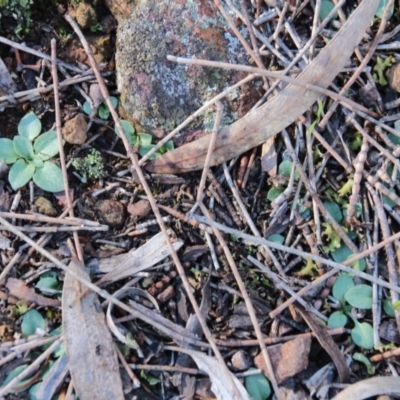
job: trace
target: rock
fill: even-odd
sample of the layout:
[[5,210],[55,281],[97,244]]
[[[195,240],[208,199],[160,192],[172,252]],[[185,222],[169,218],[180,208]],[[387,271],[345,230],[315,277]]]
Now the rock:
[[86,38],[92,50],[94,58],[98,64],[106,62],[111,58],[112,53],[111,44],[111,40],[110,35],[100,35],[102,36],[94,35],[87,35]]
[[141,218],[147,216],[151,210],[150,203],[146,200],[141,200],[137,202],[132,204],[129,204],[127,209],[129,214],[135,217],[139,217]]
[[37,211],[41,214],[48,215],[46,216],[54,217],[58,215],[57,211],[52,204],[47,198],[43,197],[39,196],[41,197],[37,197],[34,201],[34,205],[37,207]]
[[75,144],[84,144],[87,138],[87,123],[84,114],[77,114],[76,116],[66,122],[62,130],[62,134],[64,138],[68,143]]
[[[268,352],[278,385],[286,379],[295,375],[305,369],[308,364],[308,360],[311,344],[311,339],[308,337],[300,337],[285,343],[269,347],[268,348]],[[255,357],[254,362],[257,367],[262,370],[264,374],[268,377],[267,368],[264,362],[264,359],[261,353]]]
[[[246,76],[243,72],[206,68],[194,65],[182,65],[170,62],[166,58],[169,54],[182,57],[195,57],[217,61],[233,63],[247,64],[247,55],[221,15],[211,1],[195,0],[158,0],[143,0],[134,5],[129,1],[121,1],[119,9],[112,1],[108,0],[107,4],[118,20],[116,52],[117,79],[121,105],[125,113],[125,118],[131,119],[137,129],[161,137],[171,130],[206,102],[229,86]],[[243,116],[259,98],[258,90],[262,84],[262,80],[257,80],[229,94],[224,100],[223,125],[229,124]],[[211,109],[205,113],[204,118],[194,121],[188,128],[192,131],[210,131],[213,125],[215,112]],[[245,29],[240,30],[246,35]]]
[[400,92],[400,64],[398,63],[395,64],[389,68],[386,74],[390,87],[398,92]]
[[83,2],[78,4],[78,6],[74,13],[75,15],[75,19],[82,29],[89,29],[89,28],[97,23],[97,17],[96,12],[93,7],[89,4]]
[[157,297],[157,301],[161,304],[165,303],[175,296],[175,291],[174,286],[170,285],[160,293]]
[[239,350],[233,355],[231,360],[233,368],[235,368],[235,370],[241,371],[248,370],[252,365],[252,361],[250,356],[249,353],[243,350]]
[[112,227],[118,228],[122,226],[125,222],[126,214],[125,206],[121,203],[115,200],[100,200],[95,204],[94,209],[98,212],[100,217],[104,222],[106,224]]

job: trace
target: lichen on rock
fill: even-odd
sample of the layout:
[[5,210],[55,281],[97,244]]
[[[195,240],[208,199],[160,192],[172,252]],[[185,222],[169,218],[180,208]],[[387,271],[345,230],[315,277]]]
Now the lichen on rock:
[[[170,62],[166,59],[169,54],[181,57],[197,58],[234,63],[247,64],[247,57],[242,47],[212,2],[207,0],[141,0],[132,6],[132,11],[129,16],[125,14],[115,15],[118,21],[116,62],[118,87],[121,94],[120,102],[125,114],[138,128],[161,137],[176,126],[208,100],[246,75],[240,72],[208,68],[195,65],[181,65]],[[224,102],[224,122],[230,123],[244,115],[259,97],[258,84],[250,83],[241,90],[229,95]],[[192,130],[211,130],[213,122],[213,110],[203,119],[199,119],[192,124]]]

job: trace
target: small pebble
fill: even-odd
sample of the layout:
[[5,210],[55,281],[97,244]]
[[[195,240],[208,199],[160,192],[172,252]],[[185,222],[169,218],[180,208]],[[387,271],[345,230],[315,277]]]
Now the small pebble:
[[151,210],[150,203],[146,200],[141,200],[137,202],[132,204],[128,204],[128,213],[133,216],[141,218],[147,216]]
[[58,212],[57,211],[52,204],[47,198],[43,197],[38,197],[34,200],[34,204],[37,208],[37,211],[41,214],[47,215],[48,216],[53,217],[57,216]]
[[252,365],[252,361],[250,356],[247,352],[243,350],[239,350],[233,355],[231,360],[233,368],[235,368],[235,370],[241,371],[249,369]]
[[87,123],[84,114],[77,114],[74,118],[68,120],[62,130],[62,134],[64,138],[68,143],[75,144],[83,144],[87,139]]
[[124,224],[126,216],[126,211],[125,207],[121,202],[113,200],[101,200],[96,203],[94,207],[96,211],[98,211],[99,215],[103,222],[111,227],[119,228]]

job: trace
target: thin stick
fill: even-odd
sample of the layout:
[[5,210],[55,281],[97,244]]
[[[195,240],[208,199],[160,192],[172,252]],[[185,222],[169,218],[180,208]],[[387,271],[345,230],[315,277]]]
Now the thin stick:
[[187,118],[172,131],[164,138],[157,143],[148,153],[139,160],[139,166],[142,166],[150,157],[153,154],[169,140],[173,138],[176,134],[189,124],[197,117],[206,111],[209,107],[225,97],[232,91],[257,77],[255,74],[252,74],[233,85],[229,87],[219,94],[210,100],[206,102],[196,111]]
[[267,71],[259,68],[243,65],[212,61],[201,59],[190,59],[168,55],[167,59],[174,62],[184,64],[198,65],[217,68],[238,70],[273,78],[275,78],[288,83],[297,85],[306,89],[314,91],[330,97],[345,105],[350,109],[360,110],[365,113],[372,116],[376,116],[378,115],[361,105],[347,98],[332,91],[313,84],[303,82],[295,78],[289,77],[284,75],[280,72]]
[[356,210],[356,205],[359,199],[359,195],[361,187],[362,173],[367,156],[369,145],[366,136],[363,136],[363,140],[362,144],[361,149],[356,159],[354,176],[353,180],[352,191],[351,195],[349,199],[349,205],[347,211],[346,223],[350,226]]
[[202,201],[203,193],[206,182],[208,172],[211,159],[214,149],[222,117],[223,107],[221,102],[217,100],[216,105],[217,109],[213,128],[206,157],[198,189],[196,201],[198,203]]
[[[73,218],[74,216],[73,206],[70,194],[69,187],[68,177],[66,165],[65,156],[63,145],[63,140],[61,128],[61,122],[60,103],[58,87],[57,61],[56,58],[56,40],[53,38],[51,41],[51,55],[52,75],[54,86],[54,102],[56,122],[56,128],[61,167],[62,171],[66,201],[66,205],[68,210],[69,216]],[[78,256],[78,258],[82,263],[83,259],[83,254],[79,239],[78,232],[74,230],[73,235],[76,249]]]
[[[381,279],[372,277],[372,276],[352,268],[346,267],[359,260],[386,246],[387,244],[400,239],[400,232],[397,233],[389,237],[389,238],[370,248],[353,256],[341,264],[335,262],[294,248],[282,245],[278,243],[269,241],[265,239],[250,235],[228,227],[212,220],[196,214],[195,213],[192,217],[199,222],[218,229],[229,234],[237,235],[237,237],[241,238],[246,242],[258,245],[266,245],[275,249],[318,262],[320,262],[324,264],[359,277],[365,280],[376,283],[382,286],[400,293],[400,287],[389,283]],[[315,282],[327,275],[328,273],[322,277],[318,278]],[[336,271],[330,271],[333,275]]]
[[287,132],[284,128],[282,133],[285,144],[300,175],[301,179],[315,202],[318,208],[334,230],[338,233],[340,237],[343,241],[354,253],[358,253],[359,251],[355,245],[347,235],[339,224],[330,214],[314,189],[311,185],[309,180],[306,175],[296,155]]
[[0,216],[4,218],[12,218],[31,221],[34,222],[43,222],[55,224],[59,224],[75,226],[101,227],[104,229],[108,229],[108,225],[102,225],[95,221],[93,221],[77,218],[72,219],[68,219],[60,217],[54,218],[56,217],[49,217],[44,215],[38,214],[22,214],[11,212],[0,212]]
[[[254,235],[258,237],[262,237],[258,230],[251,218],[235,186],[234,185],[227,166],[226,167],[226,163],[223,163],[224,174],[228,184],[237,203],[238,204],[243,216],[251,230]],[[283,277],[287,277],[283,270],[281,265],[272,252],[267,246],[263,246],[263,249],[273,261],[276,268]]]
[[0,389],[0,397],[4,396],[10,392],[16,384],[20,382],[34,372],[43,361],[52,354],[52,353],[61,343],[63,339],[59,338],[46,350],[31,364],[23,371],[13,379],[5,386]]
[[[269,377],[275,393],[278,399],[281,399],[280,391],[277,383],[271,361],[264,342],[263,341],[263,335],[256,316],[254,308],[251,301],[231,253],[221,233],[214,226],[213,231],[219,242],[222,247],[236,281],[245,303],[247,309],[260,347],[262,352],[266,367],[269,373]],[[210,218],[210,214],[204,204],[200,203],[201,210],[207,218]]]
[[[388,221],[381,202],[377,194],[370,185],[366,182],[366,186],[370,193],[374,202],[376,211],[379,221],[382,233],[384,239],[390,238],[390,230]],[[396,259],[394,250],[392,242],[385,247],[386,254],[388,274],[389,282],[394,285],[398,286],[399,282],[399,278],[397,270]],[[394,314],[398,330],[400,331],[400,310],[394,310]],[[392,303],[396,303],[399,299],[399,294],[391,290],[391,297]]]
[[[46,54],[33,49],[29,47],[10,40],[5,38],[5,37],[0,36],[0,42],[1,42],[19,50],[29,53],[43,59],[50,61],[52,60],[50,56]],[[82,73],[84,71],[83,70],[73,65],[64,62],[60,60],[57,60],[57,63],[68,69],[78,73]]]
[[[166,227],[163,221],[154,198],[151,190],[139,165],[136,154],[135,155],[125,135],[120,135],[126,150],[145,192],[163,235],[173,260],[180,276],[183,284],[205,336],[213,349],[215,356],[220,364],[232,386],[235,387],[232,380],[230,373],[206,323],[192,291],[192,289],[185,274],[185,271],[170,240]],[[66,14],[65,18],[71,25],[79,37],[84,48],[88,56],[90,63],[98,81],[100,88],[117,128],[120,133],[124,131],[117,113],[112,104],[109,96],[108,91],[102,76],[99,71],[91,49],[84,37],[79,27],[70,15]]]
[[273,281],[278,289],[280,288],[284,290],[306,309],[306,310],[311,312],[318,316],[322,320],[326,321],[329,319],[325,315],[321,313],[314,308],[309,306],[309,304],[284,282],[282,280],[279,276],[274,273],[268,268],[250,255],[246,258],[251,262]]
[[[383,33],[386,28],[388,17],[390,10],[394,3],[394,0],[389,0],[387,4],[384,12],[376,35],[367,54],[366,54],[364,58],[357,69],[351,77],[342,88],[339,93],[340,94],[346,93],[356,80],[365,67],[369,62],[374,54],[377,46]],[[323,119],[319,122],[318,126],[323,129],[335,110],[339,102],[335,101],[325,115]]]

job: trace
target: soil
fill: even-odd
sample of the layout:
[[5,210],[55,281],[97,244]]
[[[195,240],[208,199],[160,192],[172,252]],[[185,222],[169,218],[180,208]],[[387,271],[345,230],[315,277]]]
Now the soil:
[[[179,243],[179,256],[185,273],[180,273],[164,247],[165,257],[150,268],[118,280],[109,279],[104,289],[113,294],[127,284],[137,289],[132,299],[148,310],[146,316],[155,320],[164,317],[159,326],[153,326],[144,319],[131,320],[125,310],[118,309],[112,317],[128,344],[115,340],[134,377],[121,368],[121,378],[126,398],[161,399],[168,398],[214,398],[208,372],[171,346],[180,346],[212,355],[197,319],[193,321],[194,310],[183,283],[185,276],[210,331],[230,371],[236,375],[258,367],[264,376],[274,381],[256,339],[255,325],[260,328],[266,342],[283,399],[332,398],[338,391],[334,384],[340,383],[340,378],[351,384],[373,376],[385,376],[400,372],[397,347],[400,343],[395,311],[386,305],[396,303],[397,293],[385,288],[381,322],[375,323],[372,308],[352,307],[332,292],[338,273],[305,296],[309,309],[295,304],[271,319],[270,313],[290,297],[284,290],[286,284],[296,293],[330,270],[324,263],[295,255],[286,250],[274,250],[240,239],[239,233],[254,234],[252,222],[262,237],[312,255],[343,263],[353,253],[323,215],[320,222],[307,185],[294,173],[291,150],[280,136],[270,148],[258,148],[241,156],[227,167],[218,166],[210,170],[204,192],[204,202],[217,222],[236,230],[216,236],[203,220],[200,225],[189,213],[195,205],[202,172],[180,175],[144,174],[174,243]],[[106,267],[124,265],[126,254],[150,242],[160,231],[137,173],[131,173],[131,162],[111,119],[83,113],[85,98],[71,85],[60,90],[60,107],[70,191],[77,220],[86,230],[76,231],[86,267],[91,267],[91,280],[98,283],[100,272],[110,274]],[[361,250],[386,239],[397,232],[400,221],[395,159],[386,157],[385,150],[396,154],[397,144],[372,129],[366,118],[361,126],[385,148],[379,151],[360,147],[363,139],[339,108],[325,129],[317,126],[333,102],[324,99],[321,112],[316,105],[301,121],[288,128],[288,134],[306,170],[319,171],[316,194],[343,230],[345,236]],[[65,273],[6,229],[0,227],[0,386],[20,364],[32,364],[47,347],[40,345],[31,351],[17,350],[18,358],[2,363],[1,358],[10,354],[9,348],[26,339],[21,325],[28,310],[38,310],[46,322],[44,336],[61,327],[63,316],[59,305],[49,305],[49,301],[60,303]],[[90,64],[79,40],[61,14],[68,9],[81,25],[104,75],[110,95],[118,97],[115,66],[117,22],[103,2],[42,2],[37,0],[31,14],[32,22],[23,37],[26,46],[50,55],[50,40],[57,40],[57,58],[80,68]],[[59,227],[72,227],[41,218],[60,216],[66,209],[65,193],[52,194],[29,184],[14,192],[7,179],[8,169],[3,163],[0,167],[0,213],[13,212],[13,216],[2,214],[19,229],[56,226],[42,246],[67,265],[76,258],[70,245],[73,232]],[[305,132],[312,122],[342,158],[362,164],[367,174],[383,176],[381,185],[394,195],[394,202],[387,202],[376,186],[372,189],[362,180],[357,210],[352,220],[346,221],[351,192],[343,190],[344,185],[356,186],[353,170],[344,168],[319,141],[312,139]],[[0,114],[0,137],[12,139],[17,133],[20,119],[31,110],[40,118],[44,132],[55,128],[54,94],[50,92],[34,100],[9,104]],[[397,98],[396,84],[375,83],[369,71],[358,80],[352,98],[383,118],[395,115],[395,111],[380,107]],[[14,50],[1,43],[0,53],[16,85],[15,93],[35,88],[39,74],[26,66],[38,64],[39,59],[24,52],[18,52],[25,69],[20,70]],[[6,399],[27,399],[32,386],[42,384],[45,371],[52,368],[57,356],[53,354]],[[372,276],[371,265],[380,266],[377,274],[397,285],[390,266],[397,258],[397,246],[392,253],[374,252],[365,270]],[[369,323],[380,336],[378,345],[361,347],[351,332],[356,323]],[[306,5],[294,21],[299,37],[305,40],[312,24],[313,8]],[[22,39],[15,33],[19,25],[12,15],[5,12],[1,20],[0,35],[20,43]],[[333,312],[342,310],[348,324],[328,331],[325,327]],[[72,384],[68,373],[53,394],[59,399],[64,398]],[[342,72],[334,83],[340,87],[359,63],[353,55],[350,67]],[[378,28],[375,22],[360,47],[364,54]],[[262,57],[271,70],[282,67],[276,57],[270,55]],[[191,126],[174,146],[197,137]],[[39,288],[43,273],[55,282],[53,287]],[[78,84],[89,95],[95,78]],[[370,281],[352,275],[353,285],[371,285]],[[46,67],[40,80],[52,84],[50,68]],[[255,310],[252,318],[242,292],[243,287]],[[387,24],[386,33],[395,29],[398,14]],[[284,44],[292,49],[295,45],[292,38],[283,34]],[[247,212],[241,211],[234,195],[237,190]],[[87,162],[86,174],[71,162],[74,157],[80,166]],[[255,7],[250,9],[252,22],[261,15]],[[163,247],[159,246],[144,255],[150,259]],[[37,215],[33,221],[22,219],[16,214]],[[37,241],[45,232],[27,231]],[[17,255],[18,262],[10,267],[5,277],[1,275]],[[324,384],[331,385],[323,396],[320,390]],[[296,2],[290,1],[286,5],[292,12]],[[232,271],[231,259],[237,265],[237,275]],[[226,184],[229,169],[234,181]],[[370,71],[377,64],[375,56],[370,64]],[[187,338],[194,338],[196,345],[186,343]],[[338,260],[338,249],[347,255]],[[176,333],[169,336],[162,326]],[[345,11],[349,13],[353,5],[346,4]],[[67,78],[59,72],[60,82]],[[338,147],[337,135],[344,146]],[[388,53],[378,53],[386,60]],[[384,352],[394,348],[393,355]],[[321,38],[316,47],[324,45]]]

